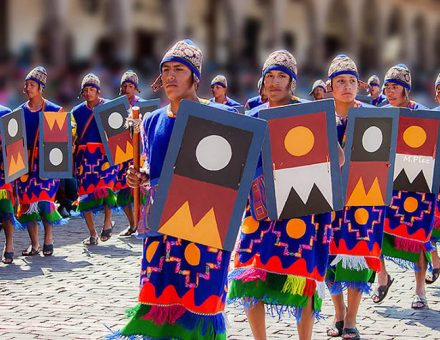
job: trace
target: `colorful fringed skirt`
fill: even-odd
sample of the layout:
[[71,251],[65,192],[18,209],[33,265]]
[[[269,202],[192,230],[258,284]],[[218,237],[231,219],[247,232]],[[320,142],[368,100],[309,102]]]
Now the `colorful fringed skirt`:
[[15,217],[14,208],[14,200],[12,188],[11,184],[6,184],[0,187],[0,222],[5,223],[10,222],[14,227],[14,229],[22,229],[22,227]]
[[431,237],[431,241],[434,242],[440,242],[440,193],[437,198],[436,207],[434,217],[434,223]]
[[413,269],[417,269],[417,263],[421,253],[425,256],[428,262],[432,261],[430,252],[433,248],[430,242],[434,221],[434,214],[437,195],[435,194],[418,193],[401,191],[393,191],[393,196],[391,205],[386,208],[386,216],[384,228],[383,255],[404,268]]
[[139,335],[149,339],[226,339],[226,331],[224,311],[227,291],[227,274],[230,257],[230,252],[224,251],[164,235],[146,237],[144,241],[140,282],[141,288],[137,306],[130,312],[131,319],[118,335],[127,336]]
[[380,261],[384,222],[385,207],[373,207],[344,207],[344,209],[333,213],[333,217],[332,226],[333,232],[330,245],[330,250],[329,263],[326,278],[326,282],[332,295],[340,295],[345,288],[356,289],[364,293],[369,293],[371,289],[371,285],[374,281],[375,273],[380,271],[381,266]]
[[54,225],[58,225],[67,223],[58,212],[54,200],[60,183],[59,179],[44,179],[39,177],[39,153],[37,147],[33,153],[33,162],[29,167],[29,173],[20,177],[16,182],[18,200],[19,204],[17,214],[18,221],[23,225],[27,227],[31,223],[35,222],[42,226],[42,222]]
[[78,186],[78,193],[79,197],[78,210],[82,213],[91,211],[93,212],[102,210],[105,205],[112,208],[116,207],[117,199],[114,189],[118,172],[118,166],[111,167],[105,154],[103,144],[101,143],[87,143],[89,144],[79,146],[75,157],[76,175]]
[[257,221],[252,215],[248,206],[242,226],[240,238],[234,260],[234,270],[229,274],[230,288],[228,296],[228,303],[238,302],[248,309],[260,301],[264,303],[269,313],[280,317],[285,314],[300,318],[302,309],[308,304],[309,299],[313,299],[313,308],[315,315],[319,314],[325,290],[324,277],[326,272],[331,230],[331,214],[329,213],[285,220],[271,221],[265,220]]
[[117,206],[123,208],[133,203],[133,191],[128,185],[126,181],[127,173],[129,167],[132,163],[132,161],[128,161],[123,163],[118,166],[118,172],[116,177],[116,181],[115,185],[114,190],[117,196]]

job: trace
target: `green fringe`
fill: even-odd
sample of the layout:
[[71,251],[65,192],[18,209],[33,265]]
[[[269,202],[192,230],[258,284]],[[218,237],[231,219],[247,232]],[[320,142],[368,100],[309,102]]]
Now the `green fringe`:
[[306,279],[302,277],[294,276],[289,275],[286,280],[282,289],[281,290],[282,293],[286,293],[294,295],[302,295],[304,291],[304,289],[306,285]]
[[106,197],[101,198],[97,199],[89,199],[82,201],[79,202],[78,208],[77,210],[82,213],[91,211],[95,211],[102,210],[104,206],[115,207],[117,204],[117,196],[111,189],[107,189],[108,191],[108,196]]
[[333,270],[334,276],[336,282],[371,282],[371,278],[374,277],[374,271],[368,268],[361,270],[357,270],[349,268],[344,268],[341,261],[339,262],[334,269],[329,270]]
[[[14,208],[12,204],[11,200],[8,200],[7,197],[3,199],[0,199],[0,212],[6,214],[14,214]],[[1,193],[1,189],[0,191]]]
[[117,203],[118,207],[124,207],[129,205],[133,203],[133,197],[131,188],[125,188],[120,190],[116,193],[117,197]]
[[8,198],[8,191],[4,189],[3,189],[1,190],[0,191],[0,200],[7,200]]
[[52,213],[48,212],[46,208],[43,208],[43,204],[47,204],[47,202],[38,202],[39,212],[35,212],[30,214],[24,214],[17,220],[21,223],[25,225],[31,222],[41,222],[43,221],[53,225],[56,224],[66,224],[67,220],[64,220],[56,208],[54,206]]
[[128,323],[120,332],[124,336],[130,337],[128,336],[140,335],[148,337],[150,339],[182,339],[189,340],[193,339],[210,340],[226,340],[226,333],[213,335],[213,332],[206,332],[202,337],[202,331],[199,329],[189,330],[177,324],[171,325],[170,324],[158,325],[151,320],[143,319],[143,316],[148,313],[151,308],[150,305],[139,304],[135,307],[127,311],[132,315],[132,316]]
[[[239,280],[231,280],[228,296],[228,301],[232,301],[241,299],[246,300],[246,299],[257,300],[269,305],[279,305],[300,308],[304,308],[307,304],[309,297],[297,294],[290,294],[286,292],[282,292],[283,286],[277,289],[273,287],[265,281],[260,280],[256,280],[248,282],[244,282]],[[290,287],[290,282],[287,287]]]
[[414,263],[417,263],[419,258],[420,253],[415,253],[404,250],[396,249],[394,245],[394,241],[395,237],[392,235],[385,233],[383,238],[382,251],[382,255],[387,257],[400,259]]

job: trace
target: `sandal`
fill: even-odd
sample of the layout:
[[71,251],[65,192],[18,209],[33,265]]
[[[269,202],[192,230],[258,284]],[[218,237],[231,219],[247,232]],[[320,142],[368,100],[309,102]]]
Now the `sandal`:
[[22,251],[22,255],[25,256],[35,256],[39,254],[41,250],[41,248],[35,249],[30,245],[28,248]]
[[2,263],[3,262],[5,264],[11,264],[13,263],[14,253],[15,252],[7,252],[5,251],[3,255]]
[[137,229],[136,227],[132,229],[133,228],[129,226],[128,228],[119,234],[119,236],[123,237],[127,237],[132,235],[136,233]]
[[388,275],[387,280],[387,284],[384,286],[378,286],[375,291],[371,297],[374,303],[378,304],[379,303],[383,301],[387,295],[389,289],[394,280],[395,279],[390,277],[392,276]]
[[344,324],[344,320],[340,320],[342,321],[336,321],[333,326],[333,327],[327,330],[327,336],[332,337],[339,337],[343,334]]
[[424,297],[420,297],[417,295],[415,295],[413,300],[411,304],[411,308],[414,309],[418,310],[423,309],[428,309],[429,307],[427,301],[428,300]]
[[54,248],[53,244],[47,244],[49,245],[44,244],[43,247],[43,255],[46,256],[52,256],[53,254]]
[[103,242],[105,242],[109,240],[111,238],[113,229],[111,226],[110,228],[106,229],[102,229],[100,236],[100,240]]
[[91,237],[87,238],[82,242],[83,244],[88,246],[93,245],[98,245],[98,236],[89,236]]
[[432,273],[432,275],[428,275],[425,279],[425,283],[428,284],[432,284],[439,278],[440,274],[440,268],[433,268]]
[[344,328],[342,334],[342,339],[359,340],[360,340],[360,334],[357,328]]

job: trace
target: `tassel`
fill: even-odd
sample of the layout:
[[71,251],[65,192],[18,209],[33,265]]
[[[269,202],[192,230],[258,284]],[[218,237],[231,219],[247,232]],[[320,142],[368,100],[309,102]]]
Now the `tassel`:
[[311,279],[306,279],[306,283],[303,294],[306,296],[311,297],[313,297],[315,293],[317,285],[316,286],[316,281]]
[[294,295],[304,295],[304,291],[306,286],[306,280],[307,279],[296,276],[292,276],[290,274],[287,278],[281,291],[282,293],[286,293]]
[[381,271],[381,263],[379,258],[366,258],[366,262],[367,262],[369,268],[377,273]]
[[326,284],[323,282],[317,282],[317,286],[316,290],[319,298],[323,300],[325,299]]
[[337,255],[333,261],[331,262],[331,266],[337,266],[339,262],[342,262],[342,267],[346,269],[353,269],[359,271],[369,268],[368,264],[363,256],[343,255]]
[[33,202],[35,203],[31,203],[28,209],[24,214],[26,214],[30,215],[34,213],[40,214],[39,213],[39,211],[38,202]]
[[229,275],[228,280],[230,281],[235,280],[245,282],[249,282],[259,280],[266,281],[267,276],[267,272],[261,269],[257,268],[238,268],[240,269],[233,270]]
[[98,188],[93,192],[93,196],[95,200],[101,199],[107,197],[108,197],[109,193],[107,188]]
[[179,305],[169,306],[164,307],[160,306],[152,306],[148,313],[141,318],[151,320],[158,325],[162,325],[166,323],[171,324],[175,324],[178,319],[187,311],[183,306]]
[[403,250],[414,253],[419,253],[422,251],[426,251],[426,248],[424,244],[420,242],[413,240],[405,239],[400,237],[396,237],[395,240],[395,245],[396,249]]
[[8,191],[3,189],[1,190],[0,191],[0,200],[4,199],[8,199]]

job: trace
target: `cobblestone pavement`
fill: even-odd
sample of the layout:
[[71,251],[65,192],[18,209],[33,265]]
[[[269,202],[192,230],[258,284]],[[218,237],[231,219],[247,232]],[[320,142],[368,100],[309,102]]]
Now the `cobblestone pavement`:
[[[87,248],[80,243],[87,237],[86,227],[81,219],[71,220],[67,226],[61,226],[54,230],[55,244],[55,253],[53,257],[46,258],[41,256],[23,258],[21,255],[15,258],[14,264],[9,266],[0,264],[0,339],[99,339],[123,326],[126,321],[123,311],[136,305],[141,241],[134,238],[120,238],[116,236],[126,225],[125,216],[115,215],[115,236],[105,243]],[[396,279],[387,299],[382,305],[376,306],[366,297],[362,302],[359,314],[358,327],[364,339],[440,339],[440,283],[428,287],[427,295],[431,310],[415,311],[410,308],[413,292],[413,274],[401,271],[390,264],[391,273]],[[230,327],[228,331],[228,339],[251,339],[251,333],[246,317],[241,308],[228,305],[227,311]],[[296,338],[295,324],[293,320],[279,320],[268,316],[267,321],[268,339]],[[326,318],[317,322],[314,328],[314,339],[327,339],[326,330],[331,322],[332,306],[328,293],[321,314]],[[17,232],[15,236],[15,250],[16,256],[28,245],[28,237],[26,232]],[[103,217],[98,215],[97,224],[102,223]],[[0,246],[4,241],[4,235],[1,231]]]

